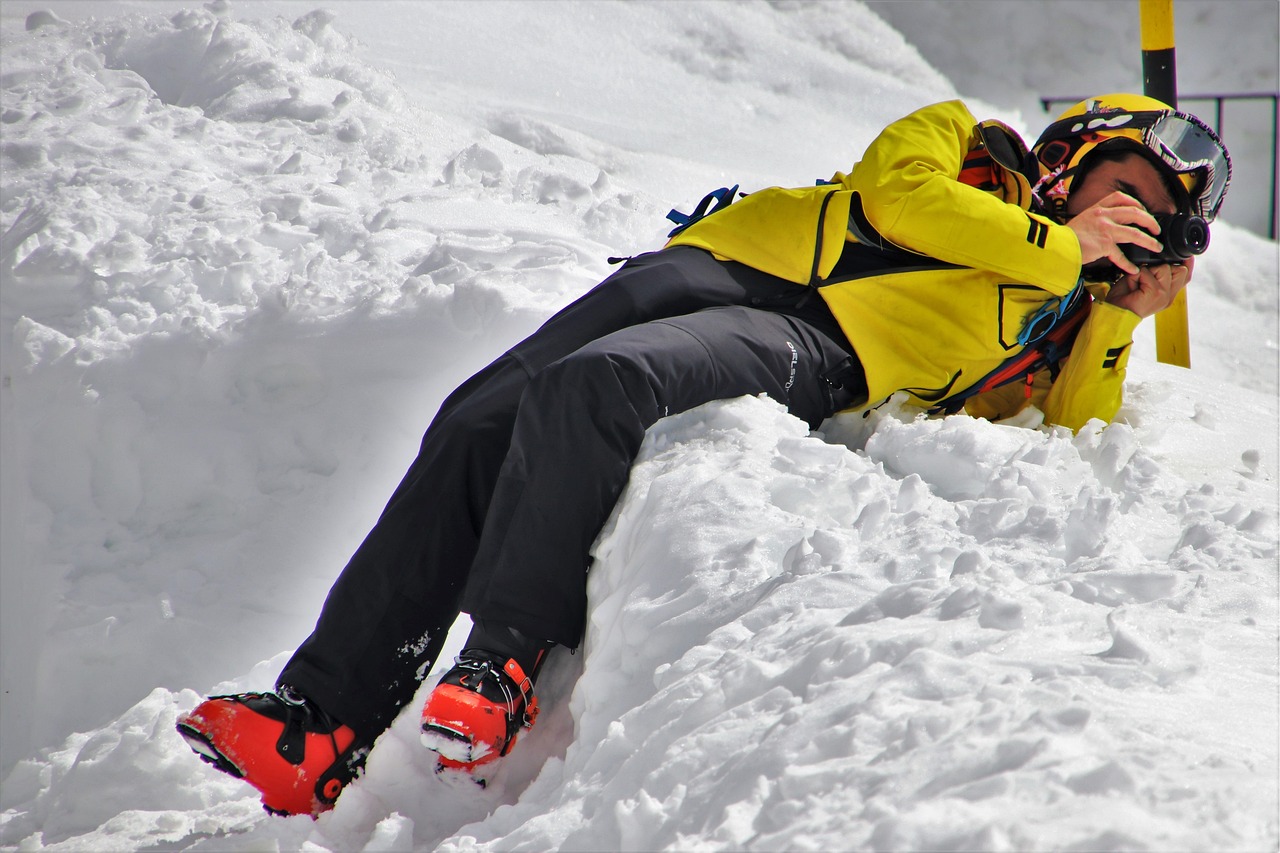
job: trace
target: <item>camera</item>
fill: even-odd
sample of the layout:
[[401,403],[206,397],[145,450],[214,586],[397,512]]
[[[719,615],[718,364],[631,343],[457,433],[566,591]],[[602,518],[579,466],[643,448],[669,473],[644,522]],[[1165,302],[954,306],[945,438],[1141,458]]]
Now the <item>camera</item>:
[[1152,214],[1162,228],[1158,237],[1165,249],[1157,254],[1135,244],[1120,244],[1125,256],[1136,265],[1176,264],[1194,255],[1202,254],[1208,247],[1210,235],[1208,222],[1204,218],[1188,214],[1177,213],[1173,214]]

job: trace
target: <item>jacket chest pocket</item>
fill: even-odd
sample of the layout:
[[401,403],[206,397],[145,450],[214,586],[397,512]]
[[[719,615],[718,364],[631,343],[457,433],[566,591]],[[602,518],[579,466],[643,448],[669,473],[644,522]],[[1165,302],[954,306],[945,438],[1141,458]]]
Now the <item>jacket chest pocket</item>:
[[1032,285],[1011,283],[998,285],[997,318],[999,343],[1007,351],[1019,349],[1018,337],[1027,318],[1046,302],[1054,298],[1053,294],[1041,288]]

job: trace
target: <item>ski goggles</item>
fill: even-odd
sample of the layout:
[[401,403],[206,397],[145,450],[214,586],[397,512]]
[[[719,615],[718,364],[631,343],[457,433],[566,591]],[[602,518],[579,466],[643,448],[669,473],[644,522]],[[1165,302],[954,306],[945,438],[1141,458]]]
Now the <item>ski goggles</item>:
[[1024,347],[1035,344],[1047,335],[1067,316],[1072,313],[1086,293],[1082,277],[1068,294],[1048,301],[1027,318],[1017,337],[1017,343]]
[[1161,110],[1089,114],[1069,117],[1048,126],[1036,144],[1092,133],[1108,138],[1128,139],[1140,144],[1178,175],[1194,175],[1197,179],[1188,190],[1191,197],[1191,212],[1211,222],[1218,214],[1228,189],[1231,173],[1231,162],[1229,153],[1216,133],[1197,117],[1182,112]]

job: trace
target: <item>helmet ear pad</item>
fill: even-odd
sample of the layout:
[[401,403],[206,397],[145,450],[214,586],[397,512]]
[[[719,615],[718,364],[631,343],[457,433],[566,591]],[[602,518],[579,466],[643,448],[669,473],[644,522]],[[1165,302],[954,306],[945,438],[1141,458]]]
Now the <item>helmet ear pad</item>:
[[1115,137],[1096,146],[1085,155],[1077,166],[1070,188],[1072,190],[1081,186],[1091,170],[1102,162],[1118,162],[1133,154],[1137,154],[1153,165],[1159,174],[1167,192],[1173,200],[1178,211],[1182,213],[1189,212],[1191,205],[1190,194],[1180,175],[1163,162],[1148,148],[1132,140]]

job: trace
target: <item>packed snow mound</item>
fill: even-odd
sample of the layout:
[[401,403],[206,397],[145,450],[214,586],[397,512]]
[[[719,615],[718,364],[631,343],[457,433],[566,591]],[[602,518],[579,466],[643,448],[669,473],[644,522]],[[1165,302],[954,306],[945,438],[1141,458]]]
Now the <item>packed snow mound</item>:
[[[180,841],[196,849],[409,849],[1258,849],[1275,837],[1276,755],[1265,736],[1277,726],[1274,694],[1257,686],[1275,674],[1276,560],[1274,482],[1246,460],[1197,486],[1157,459],[1205,427],[1169,418],[1159,426],[1049,433],[958,418],[929,421],[898,407],[829,421],[825,441],[766,398],[712,404],[665,420],[649,432],[624,498],[598,541],[583,661],[558,651],[541,685],[544,717],[480,792],[469,782],[437,777],[416,738],[416,705],[375,746],[366,773],[321,820],[252,818],[256,799],[212,770],[181,765],[187,749],[168,727],[198,696],[158,690],[106,730],[20,766],[6,786],[21,795],[5,832],[14,841],[43,826],[42,843],[95,849]],[[135,811],[85,795],[98,779],[136,775],[157,780],[125,798]],[[278,660],[230,688],[268,684]],[[200,842],[211,826],[233,835]]]
[[[769,400],[740,400],[672,417],[651,431],[625,497],[597,545],[586,665],[571,702],[579,726],[561,769],[551,811],[540,799],[461,830],[443,849],[504,848],[523,846],[577,849],[1166,849],[1247,848],[1275,831],[1266,764],[1247,751],[1221,765],[1223,743],[1194,729],[1195,707],[1206,703],[1232,717],[1276,719],[1270,696],[1244,694],[1245,708],[1219,694],[1224,683],[1242,687],[1266,670],[1270,657],[1244,664],[1233,651],[1274,632],[1274,518],[1252,507],[1270,488],[1242,466],[1230,495],[1191,485],[1154,463],[1128,427],[1049,434],[967,420],[923,421],[908,411],[843,416],[830,423],[828,439],[847,441],[852,449],[821,441]],[[1229,807],[1234,817],[1209,829],[1202,822],[1231,798],[1226,792],[1257,773],[1260,797]],[[1217,769],[1190,794],[1181,766],[1193,754]],[[1158,696],[1163,708],[1135,715],[1134,707]],[[1183,745],[1176,758],[1166,747],[1176,737]]]

